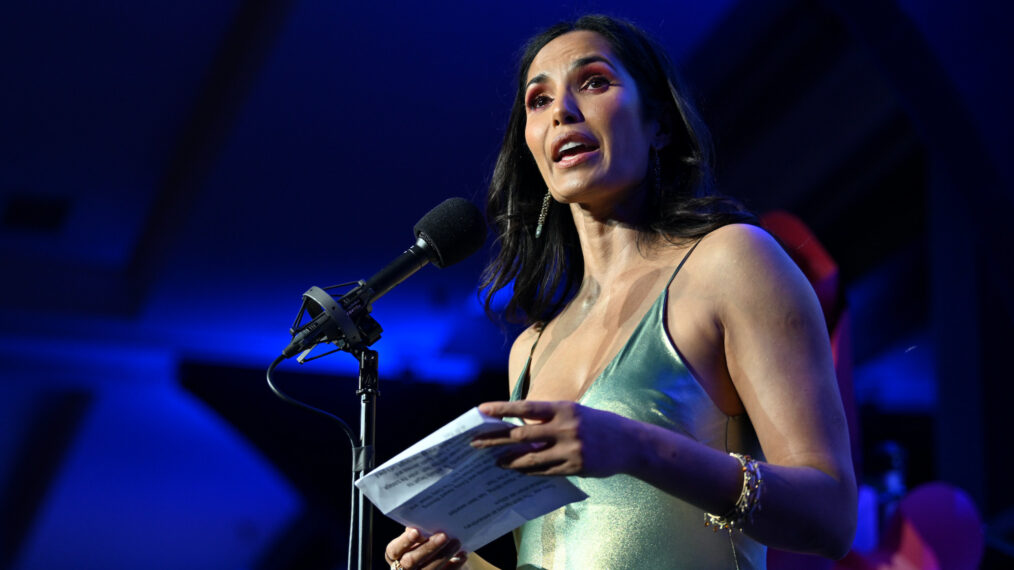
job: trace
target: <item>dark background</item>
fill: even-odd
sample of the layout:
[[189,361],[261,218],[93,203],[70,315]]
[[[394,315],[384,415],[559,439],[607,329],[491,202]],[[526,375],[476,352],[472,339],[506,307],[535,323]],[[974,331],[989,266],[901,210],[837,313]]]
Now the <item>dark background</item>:
[[[804,219],[839,263],[853,324],[855,383],[863,450],[893,439],[908,451],[908,485],[940,479],[965,489],[987,522],[987,566],[1009,564],[1014,547],[1009,433],[1012,239],[1011,7],[993,1],[831,0],[510,3],[290,1],[79,2],[52,0],[5,7],[0,23],[0,428],[0,568],[341,568],[346,562],[349,450],[337,427],[273,399],[262,372],[288,341],[287,331],[306,288],[367,277],[410,244],[413,223],[434,204],[454,194],[481,203],[512,99],[517,51],[527,36],[556,21],[594,10],[632,19],[662,41],[682,69],[716,138],[719,184],[758,212],[785,209]],[[480,401],[505,397],[506,352],[513,337],[485,318],[474,292],[484,254],[449,269],[426,268],[376,304],[374,315],[383,325],[378,445],[381,461]],[[280,384],[356,424],[355,361],[340,353],[300,367],[289,361],[278,372]],[[378,548],[397,530],[378,519]],[[491,556],[509,563],[508,539]]]

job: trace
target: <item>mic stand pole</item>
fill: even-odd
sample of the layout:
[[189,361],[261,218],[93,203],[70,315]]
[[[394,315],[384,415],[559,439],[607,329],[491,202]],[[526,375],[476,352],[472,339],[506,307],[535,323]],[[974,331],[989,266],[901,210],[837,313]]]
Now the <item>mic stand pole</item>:
[[[359,345],[351,350],[359,362],[359,383],[357,394],[361,400],[360,431],[359,447],[355,450],[355,469],[357,482],[375,467],[375,452],[374,445],[375,439],[376,399],[379,394],[378,369],[378,352]],[[358,548],[358,570],[372,570],[373,506],[358,487],[355,496],[356,505]]]

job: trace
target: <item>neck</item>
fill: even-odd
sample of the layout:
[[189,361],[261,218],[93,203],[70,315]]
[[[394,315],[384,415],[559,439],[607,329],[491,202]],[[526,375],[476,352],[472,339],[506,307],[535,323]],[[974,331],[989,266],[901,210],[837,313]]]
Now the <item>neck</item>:
[[639,205],[614,209],[607,215],[602,215],[581,204],[570,204],[571,211],[580,241],[584,265],[584,272],[582,289],[586,289],[589,284],[594,284],[594,289],[606,289],[617,277],[626,273],[633,267],[644,264],[646,254],[638,245],[639,232],[636,228],[634,212],[641,212]]

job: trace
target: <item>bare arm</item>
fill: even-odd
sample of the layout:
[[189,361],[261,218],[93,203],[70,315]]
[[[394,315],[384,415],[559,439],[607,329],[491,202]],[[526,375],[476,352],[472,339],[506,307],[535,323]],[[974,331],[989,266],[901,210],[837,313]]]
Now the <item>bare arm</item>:
[[856,490],[845,416],[835,376],[826,327],[818,302],[809,284],[776,242],[761,229],[740,227],[721,236],[730,255],[721,264],[729,276],[717,311],[723,326],[726,358],[729,374],[757,432],[769,464],[765,471],[765,508],[759,512],[751,534],[768,544],[837,558],[846,554],[854,533],[856,514]]
[[[811,288],[786,255],[767,234],[756,228],[733,226],[712,233],[698,250],[706,259],[697,268],[712,285],[712,314],[719,331],[714,349],[754,425],[768,461],[760,467],[764,478],[762,508],[744,531],[766,545],[838,558],[847,552],[855,525],[856,493],[844,417],[831,362],[826,330]],[[739,494],[743,478],[738,460],[674,432],[568,402],[483,403],[484,413],[524,417],[539,422],[512,429],[506,440],[540,442],[532,451],[513,458],[507,466],[532,473],[598,476],[626,472],[714,514],[729,512]]]

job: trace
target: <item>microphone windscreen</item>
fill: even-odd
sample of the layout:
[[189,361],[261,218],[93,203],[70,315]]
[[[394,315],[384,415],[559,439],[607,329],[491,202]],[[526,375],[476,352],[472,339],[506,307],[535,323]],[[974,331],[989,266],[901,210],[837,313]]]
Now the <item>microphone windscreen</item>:
[[433,264],[441,268],[455,264],[477,251],[485,241],[486,229],[482,214],[474,204],[464,198],[456,197],[445,200],[421,218],[414,228],[414,232],[417,238],[422,238],[430,247],[429,255]]

